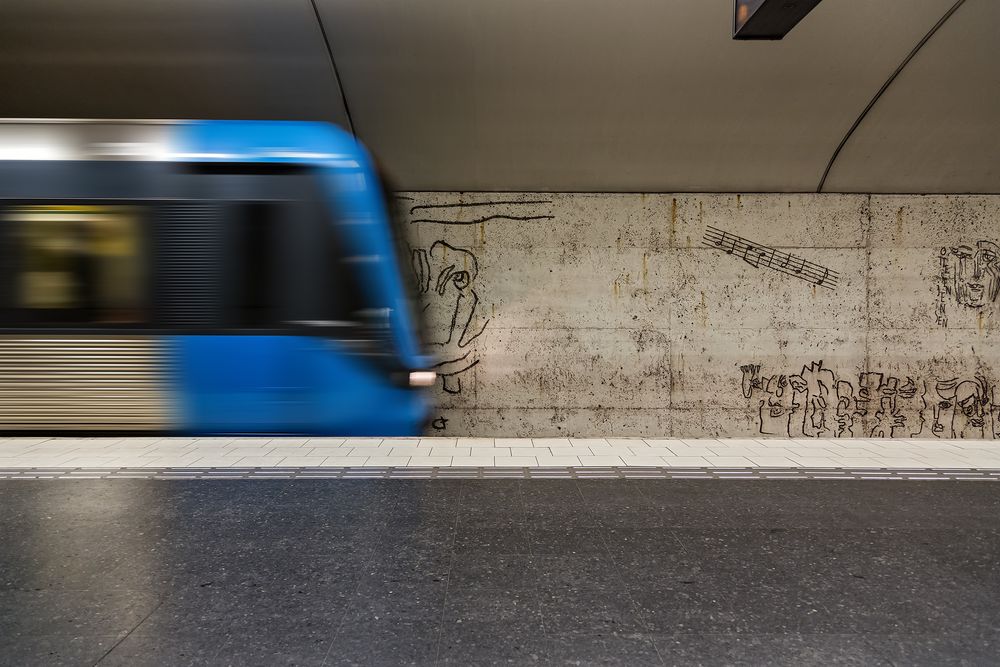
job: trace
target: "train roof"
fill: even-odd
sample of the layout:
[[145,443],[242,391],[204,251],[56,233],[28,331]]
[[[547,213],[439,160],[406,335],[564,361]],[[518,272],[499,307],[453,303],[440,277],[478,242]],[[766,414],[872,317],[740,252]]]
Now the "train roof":
[[369,160],[363,148],[351,134],[330,123],[315,121],[217,120],[92,120],[70,119],[0,119],[0,160],[124,160],[178,162],[266,162],[310,164],[344,168],[356,168]]

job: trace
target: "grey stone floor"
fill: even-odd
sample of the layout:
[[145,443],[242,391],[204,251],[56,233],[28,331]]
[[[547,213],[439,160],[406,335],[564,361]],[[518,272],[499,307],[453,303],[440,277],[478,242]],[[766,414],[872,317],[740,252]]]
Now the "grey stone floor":
[[1000,495],[996,484],[969,482],[658,480],[37,480],[0,483],[0,663],[15,665],[494,665],[830,664],[885,665],[995,664],[1000,650]]

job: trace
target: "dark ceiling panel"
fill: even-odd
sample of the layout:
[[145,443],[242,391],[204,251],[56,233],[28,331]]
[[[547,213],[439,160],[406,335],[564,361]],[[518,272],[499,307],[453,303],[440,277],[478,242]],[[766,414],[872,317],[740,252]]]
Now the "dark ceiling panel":
[[309,0],[1,0],[0,15],[0,117],[36,117],[279,118],[345,120],[343,105]]

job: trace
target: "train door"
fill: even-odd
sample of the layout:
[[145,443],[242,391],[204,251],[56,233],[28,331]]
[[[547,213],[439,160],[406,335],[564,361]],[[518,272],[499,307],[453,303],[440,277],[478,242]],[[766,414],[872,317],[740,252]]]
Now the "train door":
[[281,430],[287,420],[282,413],[285,392],[280,345],[270,317],[275,297],[272,287],[274,270],[267,234],[274,234],[265,206],[255,207],[246,203],[210,201],[185,201],[163,205],[157,227],[157,303],[159,318],[169,335],[171,380],[180,429],[195,432],[247,432],[259,430]]
[[226,165],[193,165],[182,168],[173,190],[183,194],[181,200],[162,206],[157,241],[158,306],[160,319],[171,333],[172,384],[175,389],[180,429],[198,433],[294,432],[301,424],[301,389],[295,377],[295,346],[287,334],[289,292],[287,281],[294,249],[289,248],[301,199],[293,172]]

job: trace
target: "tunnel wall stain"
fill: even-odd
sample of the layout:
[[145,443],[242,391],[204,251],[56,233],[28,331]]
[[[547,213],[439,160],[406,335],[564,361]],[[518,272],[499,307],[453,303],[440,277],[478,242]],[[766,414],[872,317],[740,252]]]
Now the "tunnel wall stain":
[[439,360],[438,409],[431,429],[435,434],[494,436],[954,437],[1000,439],[1000,303],[1000,266],[995,249],[1000,241],[1000,196],[885,196],[812,194],[690,195],[406,192],[398,201],[408,239],[429,341]]

